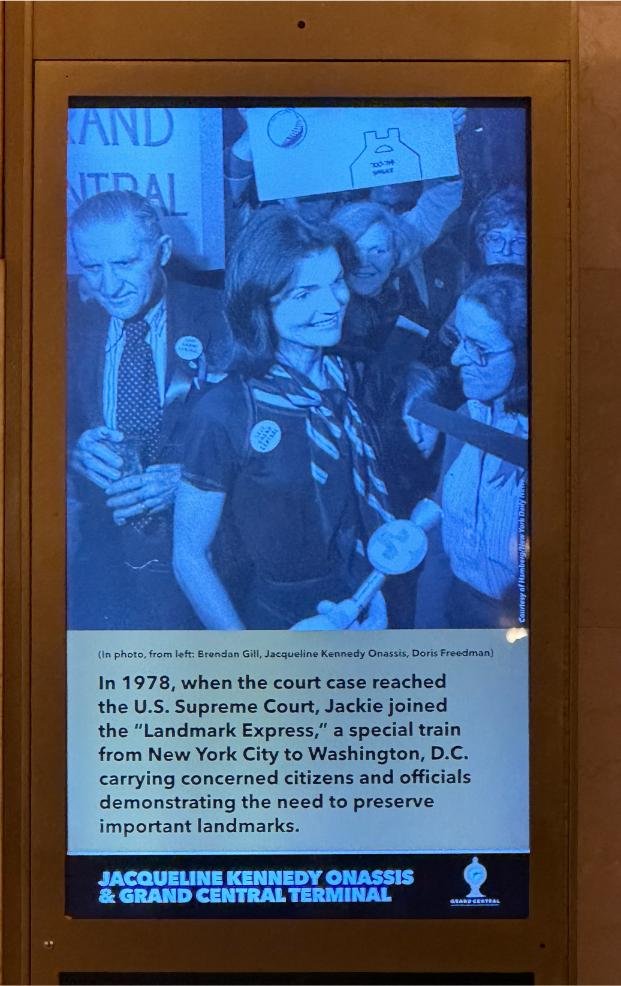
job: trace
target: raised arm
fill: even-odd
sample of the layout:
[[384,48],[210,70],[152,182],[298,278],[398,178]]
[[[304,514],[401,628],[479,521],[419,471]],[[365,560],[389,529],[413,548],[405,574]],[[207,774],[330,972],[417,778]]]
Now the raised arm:
[[183,480],[179,485],[175,502],[173,564],[176,578],[205,628],[231,630],[245,628],[236,611],[230,598],[211,561],[210,549],[218,528],[226,496],[224,492],[204,491]]
[[[438,239],[448,218],[460,207],[463,196],[463,179],[440,179],[423,183],[423,190],[414,208],[402,216],[405,228],[410,237],[412,251],[414,255],[422,253]],[[465,124],[467,110],[462,107],[452,107],[451,112],[455,137],[458,138]]]
[[403,214],[402,219],[406,231],[409,235],[412,249],[415,254],[422,253],[438,239],[448,218],[460,207],[463,195],[463,180],[459,179],[439,180],[428,183],[412,210]]

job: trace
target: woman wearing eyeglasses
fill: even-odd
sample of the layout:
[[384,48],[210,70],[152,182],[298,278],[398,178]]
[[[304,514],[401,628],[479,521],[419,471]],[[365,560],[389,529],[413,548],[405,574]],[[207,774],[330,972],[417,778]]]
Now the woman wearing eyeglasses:
[[509,185],[487,195],[482,201],[472,216],[471,225],[476,254],[475,268],[509,264],[520,266],[526,266],[528,247],[526,220],[526,198],[524,190],[514,185]]
[[[486,195],[475,210],[469,222],[469,237],[468,258],[464,260],[461,280],[462,284],[496,266],[513,265],[518,268],[525,268],[528,257],[526,198],[524,189],[510,183]],[[431,366],[447,366],[450,356],[445,346],[446,334],[454,331],[455,311],[453,307],[438,334],[432,334],[427,341],[421,358]],[[455,407],[459,400],[459,393],[450,393],[449,400]]]
[[[441,552],[429,558],[418,588],[416,627],[500,627],[518,624],[518,584],[520,553],[523,548],[527,478],[525,470],[471,445],[447,436],[438,494],[442,507]],[[445,331],[445,340],[452,348],[451,364],[457,368],[465,401],[459,412],[496,429],[523,438],[528,438],[527,302],[525,275],[514,266],[495,266],[473,280],[458,299],[453,327]]]

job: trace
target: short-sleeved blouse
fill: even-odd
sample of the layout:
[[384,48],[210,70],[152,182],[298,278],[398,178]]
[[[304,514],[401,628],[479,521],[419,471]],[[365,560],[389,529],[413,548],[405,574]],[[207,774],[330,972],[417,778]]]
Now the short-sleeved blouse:
[[[205,394],[197,404],[188,431],[183,478],[200,489],[225,493],[227,498],[223,524],[232,524],[254,571],[256,585],[263,583],[291,584],[328,578],[349,595],[370,569],[361,556],[359,546],[366,543],[358,497],[353,487],[351,455],[346,454],[331,464],[330,478],[322,489],[313,479],[310,468],[311,456],[307,426],[307,411],[303,408],[273,406],[260,402],[249,384],[232,375]],[[304,615],[312,615],[323,590],[318,586],[319,599],[312,599]],[[266,443],[259,438],[267,432],[270,437]]]

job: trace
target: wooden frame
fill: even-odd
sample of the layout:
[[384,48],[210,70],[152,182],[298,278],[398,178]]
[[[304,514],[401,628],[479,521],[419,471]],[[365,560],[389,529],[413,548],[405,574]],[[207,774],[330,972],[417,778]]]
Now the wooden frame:
[[[245,971],[534,971],[538,981],[563,982],[569,978],[569,792],[570,684],[568,458],[570,309],[569,304],[569,18],[549,11],[558,5],[511,4],[516,34],[499,44],[486,16],[467,14],[463,4],[446,4],[439,20],[431,4],[384,4],[396,21],[379,36],[372,59],[370,4],[319,5],[306,16],[314,37],[293,26],[300,18],[298,4],[237,4],[162,4],[154,9],[153,40],[141,41],[137,15],[128,14],[124,38],[114,37],[110,19],[117,4],[40,4],[36,6],[33,45],[29,41],[29,7],[9,13],[8,33],[21,41],[10,57],[9,80],[21,80],[26,110],[20,120],[17,94],[10,97],[6,115],[21,139],[7,154],[7,261],[15,279],[7,295],[9,365],[19,370],[8,383],[7,402],[23,424],[7,435],[7,630],[6,781],[14,806],[5,816],[5,905],[6,977],[11,981],[54,982],[59,970],[206,970],[222,972]],[[533,404],[532,713],[532,911],[528,921],[425,922],[293,921],[79,922],[64,918],[64,586],[63,571],[64,353],[63,349],[64,201],[64,116],[69,95],[245,95],[260,95],[526,96],[531,98],[533,171]],[[213,34],[198,42],[191,31],[182,55],[180,24],[192,24],[197,9],[211,18]],[[408,10],[428,26],[428,36],[411,42],[398,27]],[[33,441],[29,435],[30,360],[32,338]],[[34,154],[30,153],[29,95],[34,105]],[[34,224],[30,241],[30,168],[33,164]],[[344,31],[354,7],[360,38]],[[470,20],[467,42],[459,36],[459,20]],[[245,940],[244,950],[230,947],[228,936]],[[293,55],[285,49],[302,35],[301,46]],[[542,23],[557,29],[543,42]],[[442,55],[439,23],[448,34]],[[110,58],[167,60],[153,61],[105,61]],[[253,59],[270,59],[268,71]],[[29,968],[28,915],[32,932]],[[33,289],[32,330],[29,301]],[[164,47],[166,27],[173,32]]]

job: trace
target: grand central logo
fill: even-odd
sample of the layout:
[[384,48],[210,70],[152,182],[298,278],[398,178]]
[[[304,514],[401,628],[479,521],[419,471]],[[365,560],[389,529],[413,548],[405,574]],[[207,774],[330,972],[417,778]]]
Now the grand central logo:
[[457,898],[452,898],[450,901],[451,906],[460,907],[476,906],[483,907],[496,907],[500,905],[499,898],[489,897],[481,891],[481,887],[485,882],[487,878],[487,870],[484,865],[480,862],[477,856],[473,856],[471,861],[465,868],[463,872],[463,876],[466,883],[470,888],[469,892],[465,897]]

